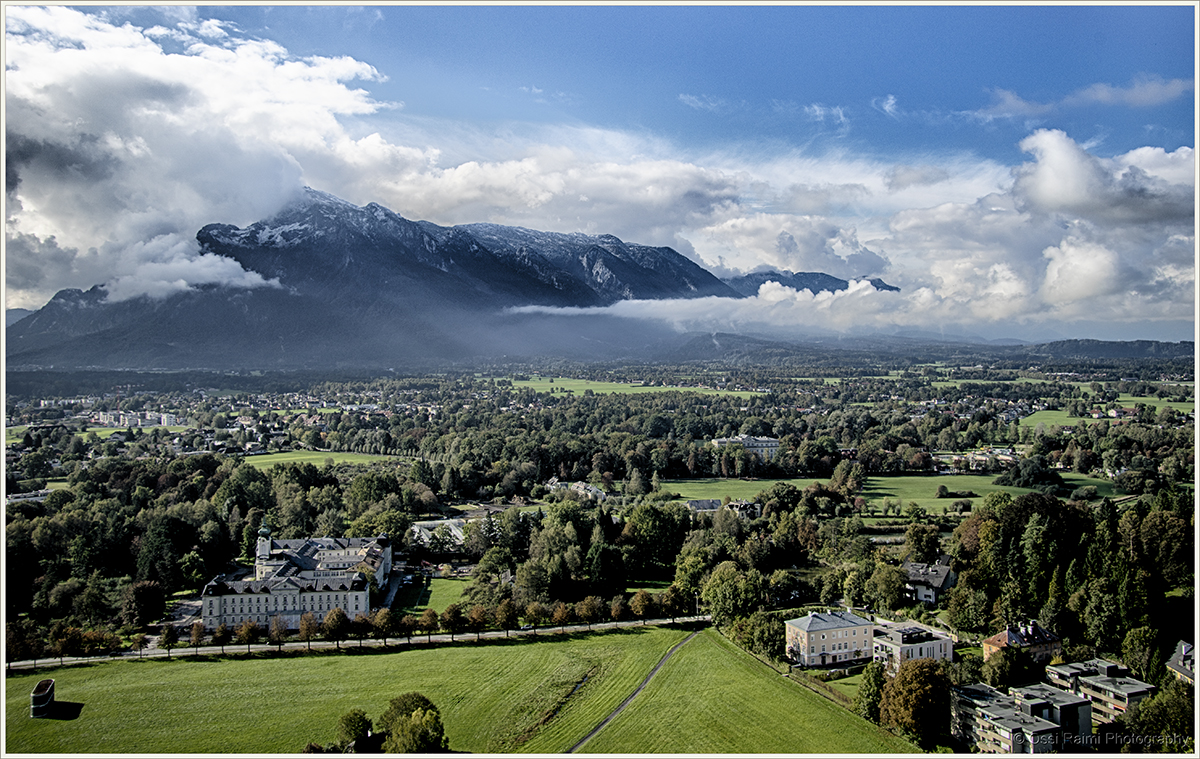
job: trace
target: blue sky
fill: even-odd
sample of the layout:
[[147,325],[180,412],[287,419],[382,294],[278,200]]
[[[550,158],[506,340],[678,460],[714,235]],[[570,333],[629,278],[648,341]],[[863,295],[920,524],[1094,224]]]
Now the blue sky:
[[158,296],[209,281],[255,287],[255,275],[196,249],[194,230],[213,221],[244,225],[265,217],[305,183],[360,204],[376,201],[406,216],[448,224],[491,221],[552,230],[615,234],[627,240],[673,247],[721,276],[768,268],[880,277],[901,287],[900,295],[862,287],[832,297],[774,287],[740,303],[621,303],[620,312],[671,321],[681,329],[737,329],[763,332],[917,330],[1029,339],[1068,337],[1191,339],[1195,329],[1195,6],[669,6],[278,6],[23,8],[6,5],[7,203],[5,289],[8,306],[38,307],[60,288],[107,284],[111,298]]
[[[732,142],[781,141],[794,145],[845,143],[870,152],[964,149],[1009,162],[1021,158],[1016,143],[1027,133],[1025,113],[987,120],[975,115],[996,104],[999,89],[1041,105],[1056,104],[1098,82],[1129,89],[1141,78],[1191,80],[1195,61],[1191,7],[711,7],[541,7],[375,8],[217,8],[212,13],[258,35],[278,40],[296,55],[349,55],[371,64],[390,78],[370,90],[379,99],[404,102],[407,111],[433,117],[479,121],[583,122],[615,129],[648,130],[687,145],[718,146]],[[1193,99],[1179,96],[1149,108],[1118,108],[1092,101],[1062,106],[1032,119],[1103,144],[1110,155],[1142,146],[1149,132],[1168,150],[1193,143]],[[843,110],[845,129],[830,115],[820,122],[803,109],[814,106]],[[895,98],[894,115],[882,110],[889,97]]]

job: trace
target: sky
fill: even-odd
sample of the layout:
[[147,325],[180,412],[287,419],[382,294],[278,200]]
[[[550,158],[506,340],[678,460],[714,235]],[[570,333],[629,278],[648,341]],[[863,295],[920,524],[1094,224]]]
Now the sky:
[[[194,233],[206,223],[249,224],[273,214],[304,185],[443,225],[488,221],[553,231],[613,234],[629,242],[670,246],[721,277],[763,270],[821,271],[856,282],[845,292],[813,294],[768,283],[754,298],[621,302],[611,312],[667,322],[679,329],[771,334],[916,332],[998,339],[1193,339],[1195,332],[1195,5],[1077,6],[566,5],[562,6],[6,6],[5,13],[5,307],[39,308],[60,289],[105,285],[109,300],[163,296],[209,282],[247,288],[268,285],[258,274],[198,248]],[[877,292],[864,277],[881,277],[901,292]]]

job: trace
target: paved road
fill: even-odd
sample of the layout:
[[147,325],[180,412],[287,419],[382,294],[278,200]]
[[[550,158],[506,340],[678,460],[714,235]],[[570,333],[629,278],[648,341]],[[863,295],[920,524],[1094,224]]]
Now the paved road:
[[[177,658],[199,655],[236,654],[245,651],[255,652],[274,651],[278,646],[260,643],[249,646],[231,643],[223,647],[206,645],[195,648],[186,645],[186,636],[179,646],[169,651],[155,647],[144,650],[141,654],[131,651],[123,652],[109,656],[85,657],[65,657],[61,660],[48,658],[7,662],[8,670],[35,669],[86,662],[113,660]],[[282,645],[283,650],[292,651],[312,649],[375,647],[384,645],[383,641],[369,639],[362,641],[344,641],[339,644],[323,640],[315,640],[308,642],[290,641]],[[406,640],[396,637],[389,638],[387,644],[393,648],[401,643],[426,645],[451,642],[451,636],[445,632],[429,636],[421,634]],[[668,618],[644,621],[636,620],[593,624],[590,629],[596,631],[616,628],[671,623]],[[562,634],[563,627],[543,627],[537,630],[512,630],[511,636],[531,636],[537,637]],[[676,617],[676,623],[685,622],[710,621],[710,615]],[[494,630],[481,633],[479,637],[491,639],[510,636],[503,631]],[[475,633],[461,633],[453,636],[453,641],[472,641],[475,637]],[[588,625],[566,625],[565,632],[588,632]]]
[[697,635],[699,631],[692,633],[669,650],[650,672],[632,694],[628,697],[610,714],[581,740],[564,753],[573,753],[586,743],[627,707],[632,700],[644,689],[649,682],[675,652]]

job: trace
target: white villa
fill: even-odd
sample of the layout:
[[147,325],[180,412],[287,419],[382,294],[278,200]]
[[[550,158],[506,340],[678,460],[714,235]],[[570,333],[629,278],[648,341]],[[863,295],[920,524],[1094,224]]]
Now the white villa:
[[711,441],[714,447],[719,448],[734,445],[740,445],[749,453],[758,457],[764,461],[772,461],[780,446],[780,441],[776,438],[752,436],[743,434],[730,438],[716,438]]
[[254,580],[225,580],[221,576],[208,583],[202,594],[202,619],[207,630],[212,630],[222,623],[232,628],[249,619],[266,628],[273,616],[280,616],[288,629],[298,629],[301,615],[310,611],[319,619],[338,606],[352,619],[359,614],[371,614],[367,569],[380,587],[386,587],[392,568],[392,545],[387,535],[374,538],[312,538],[292,540],[272,540],[269,528],[260,529],[256,550]]
[[785,621],[786,652],[795,662],[804,666],[815,666],[868,659],[873,656],[873,634],[874,626],[872,622],[848,611],[832,611],[824,613],[810,612],[807,616]]

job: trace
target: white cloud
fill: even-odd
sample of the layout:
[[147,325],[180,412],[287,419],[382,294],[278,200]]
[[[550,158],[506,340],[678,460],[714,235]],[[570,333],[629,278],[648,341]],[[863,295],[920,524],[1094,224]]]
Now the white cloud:
[[1176,100],[1194,89],[1194,81],[1180,79],[1164,80],[1160,77],[1141,75],[1125,88],[1105,83],[1096,83],[1080,89],[1054,102],[1039,103],[1027,100],[1012,91],[999,88],[992,90],[993,101],[990,105],[964,114],[983,121],[989,121],[1000,118],[1019,119],[1039,118],[1061,109],[1098,105],[1134,107],[1146,107],[1160,105]]
[[896,97],[890,94],[883,98],[877,98],[872,101],[872,106],[878,110],[893,118],[898,118],[900,113]]
[[[360,204],[376,201],[410,218],[446,224],[487,221],[551,230],[610,233],[632,242],[671,246],[718,273],[731,274],[770,267],[851,277],[880,276],[904,290],[885,294],[861,284],[834,296],[768,288],[753,299],[731,302],[623,303],[611,308],[697,326],[759,325],[784,332],[793,328],[915,327],[958,324],[999,332],[1058,320],[1191,320],[1194,312],[1194,150],[1150,147],[1103,159],[1061,131],[1035,130],[1020,143],[1030,160],[1014,168],[962,152],[876,157],[843,149],[818,153],[758,145],[691,153],[653,134],[575,125],[492,124],[471,126],[405,114],[397,103],[380,103],[358,84],[384,81],[384,73],[354,58],[297,58],[273,41],[248,39],[231,25],[207,25],[188,13],[145,30],[62,7],[10,6],[6,44],[9,193],[6,262],[8,305],[37,307],[60,288],[108,283],[109,298],[168,293],[207,282],[266,287],[261,278],[185,244],[207,222],[245,225],[267,216],[305,183]],[[1149,80],[1125,88],[1081,90],[1078,96],[1128,105],[1170,95],[1182,84]],[[844,125],[847,113],[839,107],[775,102],[776,112]],[[992,115],[1041,116],[1045,107],[999,90]],[[682,94],[679,101],[698,110],[721,112],[731,104],[712,96]],[[891,94],[871,104],[890,118],[906,117]]]
[[1180,79],[1164,80],[1160,77],[1141,76],[1127,87],[1119,87],[1104,83],[1093,84],[1074,93],[1063,99],[1062,104],[1069,106],[1093,104],[1120,105],[1135,107],[1146,107],[1164,104],[1177,99],[1194,89],[1194,81]]
[[701,95],[697,96],[688,94],[681,93],[677,98],[686,105],[697,110],[713,112],[720,112],[725,110],[728,106],[727,102],[722,99],[707,95]]

